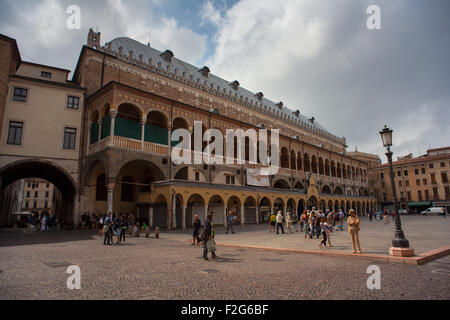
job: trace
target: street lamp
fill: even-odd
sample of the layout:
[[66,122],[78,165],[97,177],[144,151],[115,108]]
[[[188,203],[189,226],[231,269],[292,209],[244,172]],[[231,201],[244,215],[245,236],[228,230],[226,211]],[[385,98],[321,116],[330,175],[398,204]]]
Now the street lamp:
[[401,226],[401,221],[399,211],[399,204],[397,200],[393,166],[392,158],[393,154],[390,149],[392,145],[392,135],[393,131],[385,126],[383,130],[380,133],[384,147],[387,149],[386,155],[388,159],[390,171],[390,176],[392,191],[392,200],[394,204],[394,210],[395,227],[394,240],[392,240],[392,248],[390,248],[390,254],[394,256],[401,256],[405,257],[414,256],[414,250],[409,247],[409,241],[405,237],[404,233]]

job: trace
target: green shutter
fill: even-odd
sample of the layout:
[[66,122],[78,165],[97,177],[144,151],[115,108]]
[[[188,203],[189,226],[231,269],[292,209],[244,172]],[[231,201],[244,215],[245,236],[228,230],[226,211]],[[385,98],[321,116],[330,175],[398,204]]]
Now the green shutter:
[[146,124],[145,127],[145,141],[147,142],[151,142],[163,145],[168,145],[168,132],[167,128],[162,128]]
[[130,120],[117,117],[115,120],[114,135],[117,136],[129,138],[139,140],[141,140],[141,124],[138,122],[132,121]]
[[108,113],[102,120],[101,141],[102,140],[105,138],[110,136],[111,120],[111,119]]
[[91,124],[90,135],[90,144],[94,144],[94,143],[98,142],[99,132],[99,125],[97,121],[96,121]]

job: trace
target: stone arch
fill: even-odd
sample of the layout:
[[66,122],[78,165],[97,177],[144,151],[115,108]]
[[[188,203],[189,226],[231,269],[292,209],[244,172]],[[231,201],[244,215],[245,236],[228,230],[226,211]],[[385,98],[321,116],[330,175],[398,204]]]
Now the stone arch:
[[74,179],[65,168],[51,161],[36,159],[28,159],[26,160],[21,160],[9,163],[0,169],[1,185],[1,191],[14,182],[26,178],[40,178],[48,181],[55,185],[61,194],[62,198],[61,203],[57,202],[56,211],[57,217],[61,223],[76,223],[78,218],[74,215],[75,195],[77,192],[77,185]]
[[327,185],[324,185],[322,188],[322,193],[325,194],[332,194],[331,188]]
[[309,172],[311,171],[311,167],[309,155],[306,152],[303,157],[304,163],[304,170],[305,172]]
[[337,186],[334,191],[334,194],[339,195],[343,195],[343,191],[341,187],[339,186]]
[[168,226],[168,202],[166,198],[163,194],[160,194],[155,197],[155,200],[153,206],[153,216],[152,221],[153,226],[163,228],[167,228]]
[[311,169],[312,173],[313,173],[317,174],[318,172],[318,161],[315,155],[313,155],[311,159]]
[[213,220],[215,225],[225,225],[225,205],[222,196],[218,195],[212,195],[208,200],[208,214],[212,214],[213,216]]
[[274,184],[273,188],[278,189],[284,189],[288,190],[290,189],[290,185],[289,184],[286,180],[282,179],[278,179]]
[[241,210],[242,208],[242,204],[241,200],[238,196],[232,195],[226,201],[227,211],[231,211],[233,216],[233,221],[235,221],[240,224],[242,220],[242,214]]
[[318,164],[318,171],[320,175],[324,175],[325,174],[325,170],[324,161],[322,157],[319,157]]
[[281,198],[276,198],[274,202],[274,210],[276,214],[280,211],[281,211],[283,215],[285,211],[285,203],[283,199]]
[[256,224],[259,218],[257,216],[257,203],[256,199],[252,196],[248,196],[245,200],[244,202],[245,218],[245,224]]
[[285,147],[284,146],[281,150],[280,155],[280,167],[283,168],[289,168],[289,152],[287,148]]
[[303,182],[297,181],[295,185],[294,189],[299,190],[303,190],[305,189],[302,183]]
[[301,152],[298,152],[297,157],[297,170],[300,171],[302,170],[303,166],[302,157]]
[[195,215],[198,215],[203,224],[207,213],[205,207],[206,203],[205,200],[202,195],[198,194],[191,194],[186,203],[186,215],[185,219],[186,219],[185,223],[187,227],[192,227]]
[[290,160],[291,168],[292,170],[296,170],[297,161],[296,160],[296,154],[294,150],[291,150],[290,156]]

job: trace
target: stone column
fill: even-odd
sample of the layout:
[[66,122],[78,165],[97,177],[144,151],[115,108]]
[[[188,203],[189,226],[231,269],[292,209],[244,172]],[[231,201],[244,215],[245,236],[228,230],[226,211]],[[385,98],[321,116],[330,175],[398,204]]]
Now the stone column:
[[171,210],[172,220],[172,229],[176,229],[177,224],[176,217],[176,197],[174,196],[172,196],[172,206]]
[[204,220],[206,221],[208,214],[208,206],[204,206]]
[[149,210],[149,226],[152,227],[153,227],[153,207],[150,207]]
[[145,136],[145,125],[147,121],[146,115],[145,117],[144,115],[141,119],[141,149],[144,150]]
[[244,225],[245,223],[245,207],[243,206],[241,206],[241,225]]
[[87,147],[87,153],[89,154],[90,147],[91,143],[91,136],[92,126],[93,122],[89,121],[88,131],[87,138],[88,136]]
[[115,119],[117,116],[117,111],[115,110],[110,110],[111,123],[110,130],[110,141],[109,145],[111,146],[114,145],[114,141],[115,123]]
[[113,213],[113,203],[115,184],[116,186],[115,180],[109,180],[107,184],[107,213]]
[[182,206],[182,229],[184,230],[188,229],[186,227],[186,214],[187,206]]
[[100,119],[99,121],[98,119],[99,129],[98,137],[97,146],[97,153],[99,150],[100,143],[99,143],[101,140],[102,129],[102,125],[103,121]]
[[259,224],[259,220],[260,208],[259,206],[256,206],[256,224]]

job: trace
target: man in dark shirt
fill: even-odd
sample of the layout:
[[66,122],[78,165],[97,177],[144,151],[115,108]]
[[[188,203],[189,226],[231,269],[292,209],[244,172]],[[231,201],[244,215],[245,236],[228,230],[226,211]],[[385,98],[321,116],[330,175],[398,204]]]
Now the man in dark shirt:
[[195,245],[197,239],[197,245],[200,245],[200,242],[201,240],[199,236],[201,225],[201,220],[200,220],[198,215],[195,215],[194,217],[193,228],[194,226],[193,237],[193,244],[191,245]]

